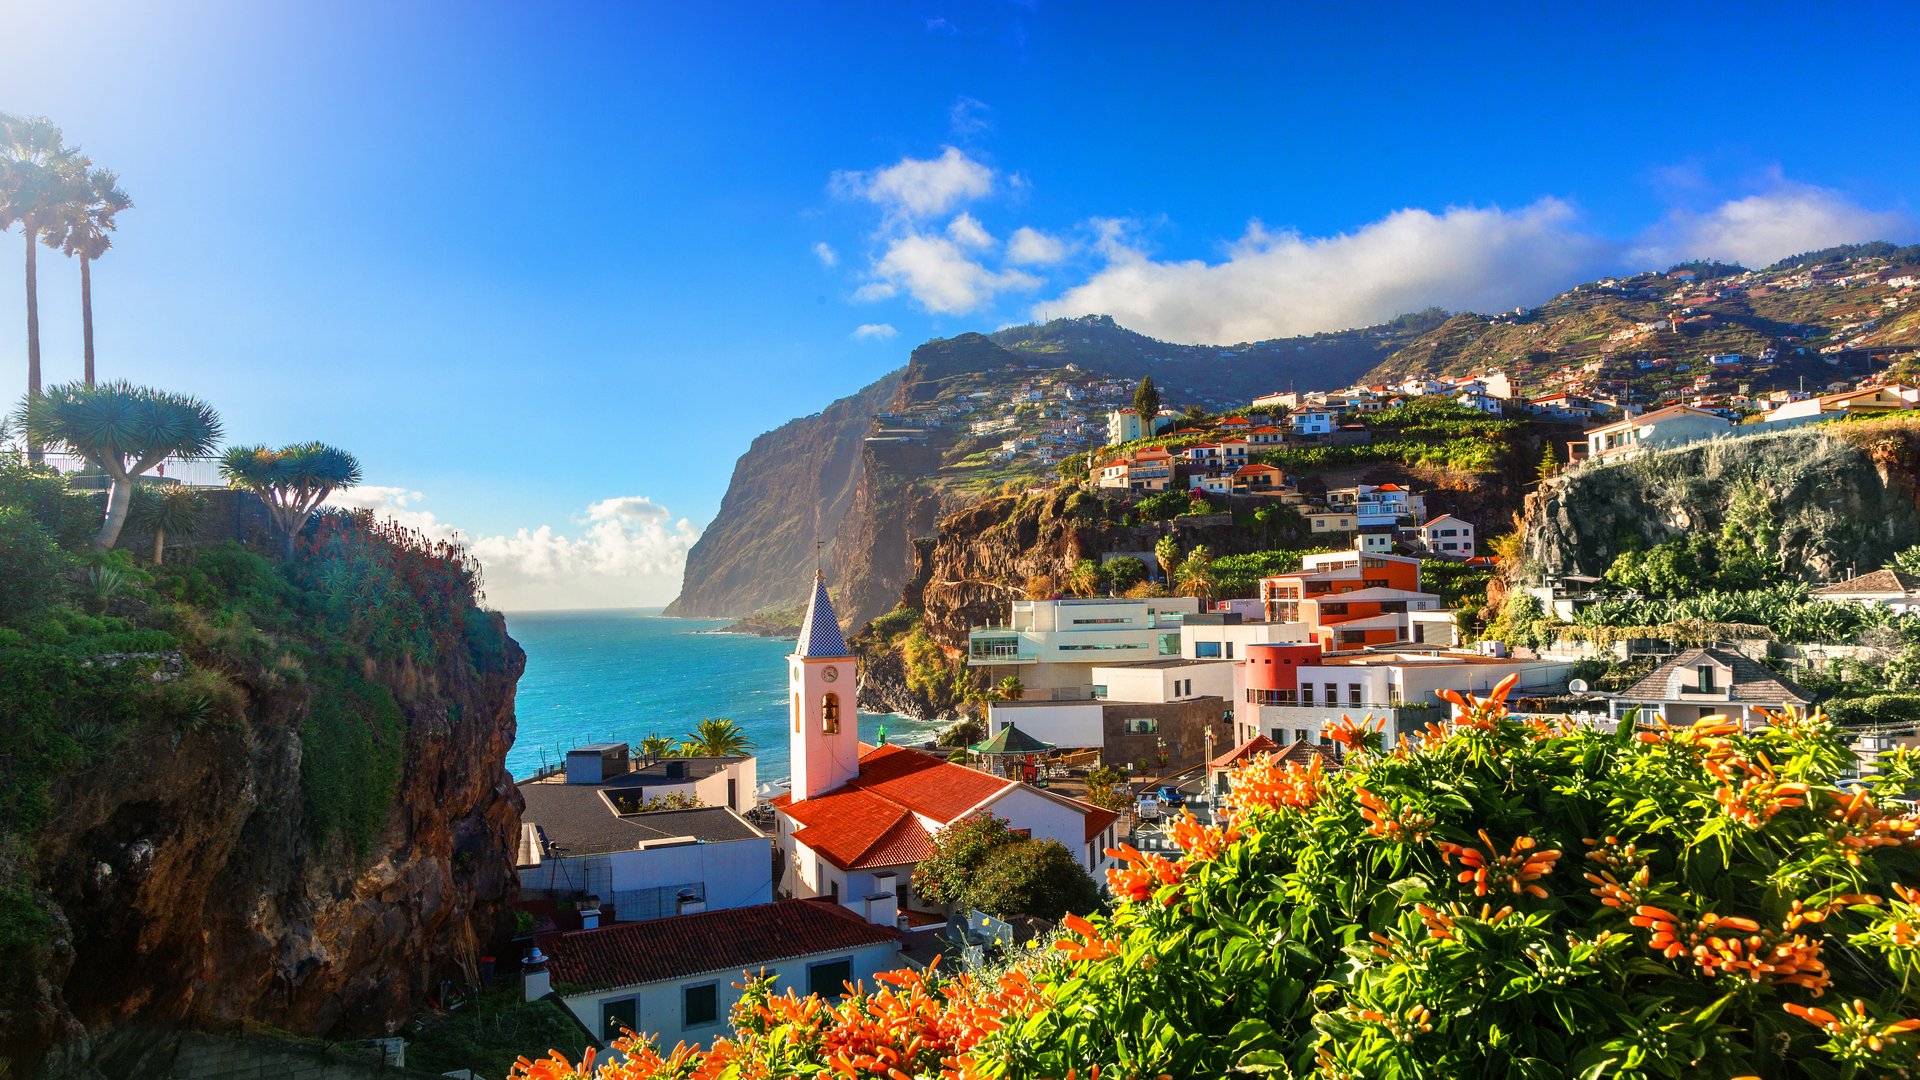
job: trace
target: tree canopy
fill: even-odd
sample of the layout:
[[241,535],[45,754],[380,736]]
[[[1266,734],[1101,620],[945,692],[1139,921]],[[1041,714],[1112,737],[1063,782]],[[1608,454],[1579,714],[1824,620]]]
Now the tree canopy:
[[316,508],[334,491],[356,485],[361,479],[360,465],[352,453],[318,442],[305,442],[274,449],[259,445],[229,448],[221,462],[222,475],[234,486],[252,492],[262,499],[275,523],[283,533],[286,556],[291,559],[296,537]]

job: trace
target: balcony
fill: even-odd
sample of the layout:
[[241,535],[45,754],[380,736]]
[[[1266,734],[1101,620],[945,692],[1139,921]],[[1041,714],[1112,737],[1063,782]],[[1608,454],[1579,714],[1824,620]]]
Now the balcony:
[[1029,664],[1037,662],[1037,654],[1024,648],[1018,643],[1007,643],[976,641],[969,644],[968,660],[969,666],[985,666],[1015,664]]

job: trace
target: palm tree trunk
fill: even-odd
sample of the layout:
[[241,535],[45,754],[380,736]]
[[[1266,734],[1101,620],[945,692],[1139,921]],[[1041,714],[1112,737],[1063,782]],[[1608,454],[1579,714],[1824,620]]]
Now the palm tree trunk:
[[109,500],[105,519],[93,545],[94,551],[106,551],[114,546],[127,518],[132,499],[135,482],[132,475],[112,476]]
[[[41,365],[37,300],[37,258],[36,247],[38,228],[32,221],[23,221],[26,245],[25,260],[25,279],[27,334],[28,383],[27,391],[29,399],[37,397],[41,394]],[[31,463],[38,464],[44,460],[42,448],[29,436],[28,458]]]
[[156,527],[154,538],[153,561],[155,565],[162,565],[165,539],[164,528]]
[[84,382],[87,387],[93,387],[95,383],[94,329],[91,305],[90,258],[83,253],[79,256],[82,291],[84,367]]

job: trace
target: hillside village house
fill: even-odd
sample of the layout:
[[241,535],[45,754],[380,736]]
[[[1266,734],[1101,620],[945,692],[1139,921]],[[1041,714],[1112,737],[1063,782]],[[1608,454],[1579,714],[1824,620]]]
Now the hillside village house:
[[1123,408],[1109,412],[1107,420],[1107,445],[1116,445],[1137,440],[1146,436],[1142,420],[1137,410],[1132,408]]
[[1254,446],[1269,447],[1281,444],[1285,439],[1285,431],[1281,428],[1270,425],[1262,425],[1253,428],[1246,433],[1246,438],[1249,444]]
[[858,664],[845,644],[823,578],[817,579],[789,665],[791,700],[791,790],[773,800],[783,893],[796,897],[827,897],[877,924],[893,926],[909,900],[908,887],[914,866],[932,853],[935,832],[973,813],[992,813],[1035,838],[1057,840],[1093,873],[1106,865],[1105,849],[1113,844],[1114,813],[1033,786],[989,775],[915,749],[860,744],[855,706]]
[[1870,606],[1880,606],[1899,613],[1920,612],[1920,576],[1889,568],[1872,572],[1813,590],[1809,595],[1814,599],[1831,603],[1855,603]]
[[1667,448],[1728,433],[1733,425],[1725,417],[1688,406],[1676,405],[1586,431],[1587,457],[1591,460],[1614,460],[1635,456],[1653,449]]
[[1431,553],[1465,559],[1476,557],[1475,528],[1472,524],[1450,514],[1444,514],[1430,520],[1418,528],[1418,534],[1421,544]]
[[873,975],[901,967],[901,934],[893,927],[873,924],[838,904],[816,900],[788,900],[736,909],[545,935],[536,941],[548,964],[527,975],[526,996],[532,1001],[558,986],[561,1001],[582,1025],[606,1042],[628,1030],[657,1036],[664,1045],[702,1045],[733,1033],[728,1018],[748,974],[774,976],[774,993],[817,994],[829,1001],[843,997],[846,983],[873,983]]
[[1235,493],[1252,494],[1268,494],[1278,492],[1286,488],[1285,473],[1277,467],[1265,464],[1248,464],[1236,469],[1231,479]]
[[1102,488],[1143,492],[1156,492],[1166,490],[1171,484],[1174,473],[1173,455],[1163,448],[1149,447],[1111,460],[1101,466],[1097,485]]
[[1637,711],[1639,722],[1646,725],[1654,715],[1675,726],[1689,725],[1705,716],[1724,715],[1741,722],[1748,731],[1766,724],[1760,710],[1776,710],[1788,705],[1804,707],[1811,703],[1811,696],[1796,684],[1777,675],[1758,662],[1730,649],[1696,648],[1683,651],[1632,686],[1610,698],[1609,713],[1616,722]]
[[[658,918],[691,911],[740,907],[771,901],[771,839],[739,815],[754,802],[753,758],[672,758],[633,767],[626,743],[606,743],[570,751],[564,772],[519,783],[526,805],[517,860],[523,899],[580,902],[585,924]],[[707,805],[673,810],[644,810],[645,805],[671,795],[695,799]]]
[[1908,410],[1915,407],[1917,391],[1903,386],[1888,385],[1854,390],[1787,402],[1768,412],[1761,422],[1769,425],[1784,424],[1859,415],[1870,415]]
[[1286,418],[1294,435],[1301,436],[1330,436],[1333,430],[1333,414],[1323,409],[1298,411]]

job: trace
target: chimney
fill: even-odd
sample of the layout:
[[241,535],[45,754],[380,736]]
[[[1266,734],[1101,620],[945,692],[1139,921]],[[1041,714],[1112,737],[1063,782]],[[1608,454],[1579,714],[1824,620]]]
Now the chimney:
[[551,991],[551,977],[545,966],[549,958],[536,946],[524,957],[522,974],[523,978],[524,1000],[530,1002],[547,996]]
[[864,916],[868,922],[879,926],[894,927],[899,923],[898,897],[890,891],[866,897],[864,901]]
[[707,910],[707,905],[705,900],[690,891],[684,891],[679,894],[676,904],[676,913],[682,915],[700,913]]
[[577,908],[581,921],[581,929],[590,929],[599,928],[601,912],[598,898],[594,896],[586,896],[580,901]]
[[665,774],[668,779],[684,779],[686,775],[686,762],[682,760],[670,760],[665,763]]

